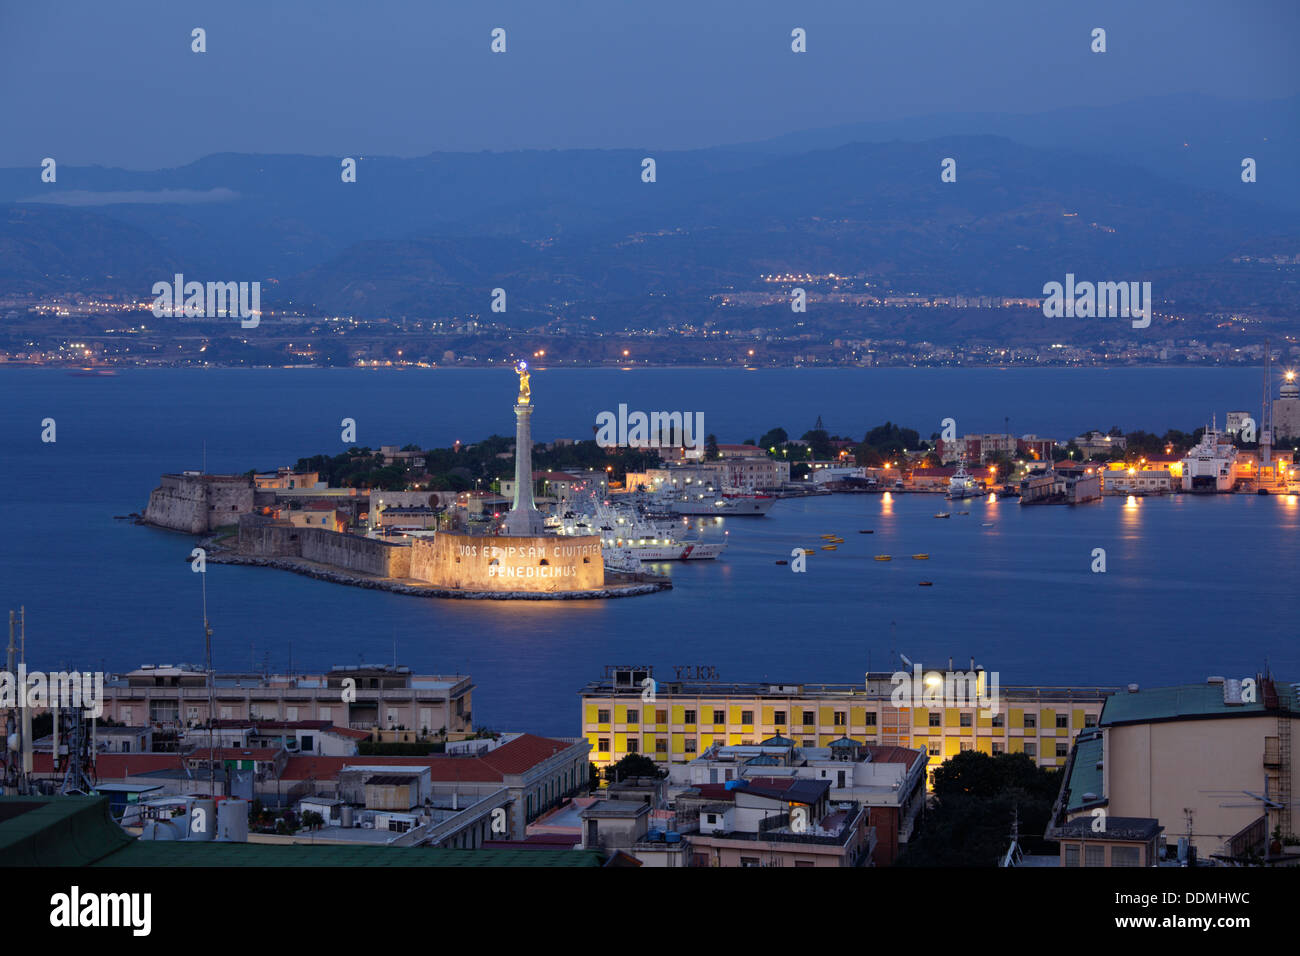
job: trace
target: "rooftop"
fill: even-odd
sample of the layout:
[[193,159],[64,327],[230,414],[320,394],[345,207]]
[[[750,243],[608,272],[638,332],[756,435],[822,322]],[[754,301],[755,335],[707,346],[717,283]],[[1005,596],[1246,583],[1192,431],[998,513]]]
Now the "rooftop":
[[1225,701],[1225,684],[1216,678],[1216,682],[1144,689],[1128,692],[1117,692],[1106,701],[1099,724],[1105,726],[1192,719],[1209,719],[1239,716],[1259,716],[1282,708],[1298,714],[1296,685],[1262,679],[1256,680],[1255,701],[1230,704]]
[[130,836],[110,819],[107,797],[0,797],[0,865],[10,866],[215,867],[283,866],[299,867],[382,866],[408,867],[601,866],[602,854],[596,851],[569,851],[548,853],[511,849],[460,850],[364,845],[336,845],[145,841]]

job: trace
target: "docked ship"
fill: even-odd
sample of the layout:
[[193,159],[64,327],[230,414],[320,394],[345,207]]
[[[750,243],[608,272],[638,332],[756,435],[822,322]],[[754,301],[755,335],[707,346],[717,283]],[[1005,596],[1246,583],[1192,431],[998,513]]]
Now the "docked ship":
[[968,473],[965,462],[963,460],[959,465],[957,472],[950,478],[949,487],[946,497],[949,499],[958,500],[981,495],[983,491],[976,479]]
[[1217,429],[1217,422],[1213,421],[1211,425],[1205,432],[1200,442],[1189,451],[1183,461],[1182,490],[1186,492],[1209,494],[1218,493],[1229,493],[1234,491],[1237,449],[1230,439]]
[[699,489],[682,490],[670,488],[656,493],[644,501],[643,510],[646,515],[652,517],[668,517],[679,516],[758,517],[765,516],[777,499],[772,495],[722,492],[710,485]]
[[678,537],[672,529],[652,524],[636,516],[601,505],[590,515],[571,512],[547,520],[547,527],[559,535],[601,535],[602,550],[632,561],[678,561],[715,559],[725,551],[726,542],[707,542],[695,537],[683,539]]

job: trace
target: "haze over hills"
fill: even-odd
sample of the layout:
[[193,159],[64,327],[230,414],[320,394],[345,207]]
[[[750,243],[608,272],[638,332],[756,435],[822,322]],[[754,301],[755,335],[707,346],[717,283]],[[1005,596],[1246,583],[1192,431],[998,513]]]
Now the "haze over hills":
[[[681,152],[600,150],[443,153],[412,159],[358,157],[358,182],[341,183],[338,157],[215,155],[181,168],[154,172],[61,167],[57,184],[40,184],[36,169],[0,170],[1,281],[9,290],[47,292],[112,288],[146,297],[151,283],[180,270],[191,278],[275,281],[267,296],[335,314],[435,316],[484,311],[492,287],[509,289],[512,324],[567,310],[660,321],[678,304],[757,284],[765,273],[867,274],[900,290],[1030,296],[1066,274],[1117,281],[1160,276],[1165,288],[1178,288],[1212,306],[1298,310],[1296,284],[1285,277],[1254,276],[1245,302],[1240,283],[1213,278],[1231,256],[1300,251],[1300,227],[1283,201],[1300,177],[1280,175],[1273,154],[1297,137],[1284,118],[1300,99],[1228,107],[1203,97],[1182,97],[1106,110],[1064,110],[1036,117],[990,116],[934,117],[817,131],[758,144]],[[1216,129],[1209,147],[1182,164],[1168,159],[1177,128],[1188,127],[1199,108],[1195,129]],[[1205,155],[1236,149],[1253,135],[1261,182],[1241,184],[1238,158],[1205,165]],[[1017,136],[950,135],[919,141],[875,141],[894,134],[976,127],[1005,130]],[[957,158],[957,183],[940,182],[940,159]],[[657,158],[657,183],[641,182],[641,159]]]

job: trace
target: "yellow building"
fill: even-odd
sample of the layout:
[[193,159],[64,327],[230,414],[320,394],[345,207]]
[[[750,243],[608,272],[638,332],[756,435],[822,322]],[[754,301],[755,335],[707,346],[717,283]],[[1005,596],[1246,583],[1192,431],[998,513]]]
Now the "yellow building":
[[690,762],[715,743],[746,746],[780,734],[806,748],[826,746],[844,736],[863,743],[928,749],[932,767],[965,749],[989,753],[1026,753],[1043,767],[1063,767],[1076,733],[1096,727],[1106,698],[1116,689],[1017,686],[998,688],[996,705],[985,708],[973,700],[964,706],[896,706],[894,674],[870,672],[862,684],[783,684],[768,682],[723,683],[707,670],[678,668],[672,679],[656,680],[653,667],[610,665],[601,679],[591,682],[580,692],[582,732],[591,745],[591,761],[602,768],[637,752],[665,765]]

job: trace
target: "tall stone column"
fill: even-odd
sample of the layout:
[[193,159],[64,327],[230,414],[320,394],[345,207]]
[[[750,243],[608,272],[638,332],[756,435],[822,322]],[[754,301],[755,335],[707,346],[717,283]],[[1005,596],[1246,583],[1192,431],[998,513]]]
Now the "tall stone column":
[[514,409],[517,421],[515,455],[516,459],[514,500],[511,510],[503,521],[502,533],[515,536],[533,536],[545,533],[545,517],[536,509],[533,494],[531,451],[531,414],[534,407],[530,404],[515,404]]

